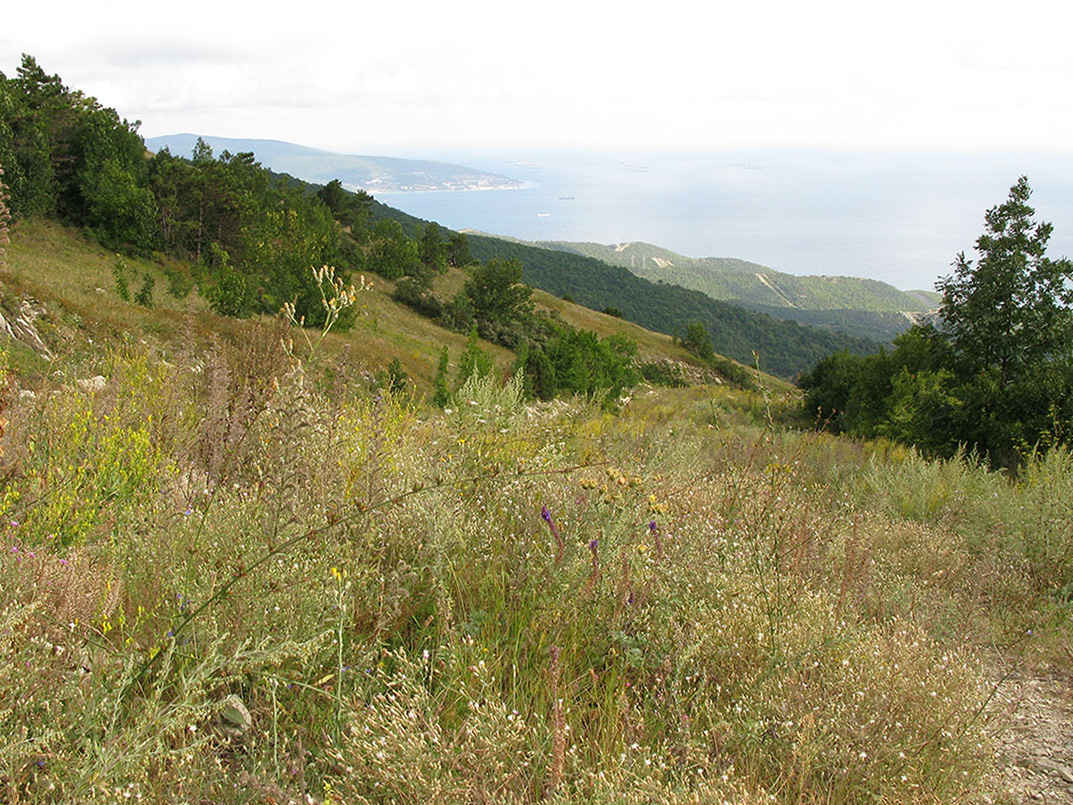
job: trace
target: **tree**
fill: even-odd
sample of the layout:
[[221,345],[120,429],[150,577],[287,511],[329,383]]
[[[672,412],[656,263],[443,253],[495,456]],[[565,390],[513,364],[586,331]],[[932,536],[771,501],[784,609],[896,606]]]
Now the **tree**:
[[965,448],[986,457],[993,466],[1016,466],[1031,449],[1073,442],[1073,263],[1066,259],[1052,260],[1045,255],[1052,225],[1034,222],[1027,179],[1022,176],[1011,189],[1007,200],[985,213],[985,233],[976,241],[977,261],[957,254],[954,274],[937,283],[943,295],[938,323],[918,325],[896,339],[894,352],[859,358],[840,353],[823,360],[799,382],[807,391],[805,409],[858,436],[883,436],[915,445],[933,455],[950,456]]
[[370,243],[371,251],[369,263],[373,270],[386,279],[396,280],[404,276],[412,276],[420,278],[424,272],[417,243],[406,237],[400,222],[385,217],[375,224],[372,231]]
[[448,386],[449,356],[448,348],[445,346],[441,351],[438,363],[437,373],[434,380],[434,389],[433,404],[440,408],[445,408],[450,402],[450,392]]
[[687,323],[686,332],[681,341],[682,346],[705,361],[710,361],[714,356],[714,351],[708,330],[701,322],[694,320]]
[[477,329],[474,325],[470,332],[465,350],[460,358],[456,383],[456,388],[461,389],[472,376],[483,378],[491,375],[494,368],[493,358],[481,348]]
[[454,232],[450,237],[446,247],[446,256],[449,264],[454,267],[463,267],[469,265],[473,262],[470,252],[468,238],[464,233]]
[[522,264],[514,259],[505,260],[494,258],[484,264],[476,267],[463,288],[471,303],[474,315],[478,322],[486,322],[494,324],[509,324],[526,316],[532,309],[531,288],[522,282]]
[[440,226],[433,222],[428,222],[425,227],[422,237],[419,243],[419,251],[420,257],[425,266],[433,272],[440,273],[446,270],[447,262],[446,247],[440,236]]
[[1011,189],[1007,201],[989,210],[985,215],[986,231],[975,243],[979,258],[975,264],[962,253],[956,257],[954,275],[939,281],[938,288],[943,294],[941,309],[943,332],[950,345],[962,375],[970,376],[982,372],[995,372],[1000,391],[1019,379],[1035,363],[1069,355],[1073,342],[1073,286],[1073,263],[1066,259],[1052,260],[1045,255],[1053,225],[1033,222],[1034,209],[1027,204],[1032,191],[1023,175]]
[[364,229],[373,201],[372,197],[363,191],[351,192],[345,189],[339,179],[333,179],[317,192],[317,196],[329,209],[336,220],[344,227],[349,229],[355,234]]

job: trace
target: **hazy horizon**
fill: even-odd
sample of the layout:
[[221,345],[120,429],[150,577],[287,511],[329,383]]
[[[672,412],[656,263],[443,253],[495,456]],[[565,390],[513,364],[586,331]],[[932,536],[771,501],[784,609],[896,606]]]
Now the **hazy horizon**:
[[629,152],[430,149],[409,157],[452,162],[528,181],[524,190],[378,194],[382,202],[451,228],[470,228],[527,240],[586,240],[609,244],[639,240],[691,257],[738,258],[791,274],[843,275],[881,280],[903,290],[933,290],[938,279],[949,274],[958,251],[972,257],[975,241],[983,232],[985,210],[1003,202],[1019,175],[1028,175],[1038,220],[1054,223],[1049,257],[1073,256],[1073,157],[1058,155],[963,155],[869,152],[774,151],[662,152],[637,150]]

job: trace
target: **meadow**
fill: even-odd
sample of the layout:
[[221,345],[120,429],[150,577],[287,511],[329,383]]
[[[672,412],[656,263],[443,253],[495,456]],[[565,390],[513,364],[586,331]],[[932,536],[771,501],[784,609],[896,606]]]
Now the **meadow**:
[[713,386],[637,390],[626,400],[523,401],[518,380],[472,379],[443,411],[429,409],[419,396],[376,391],[349,372],[340,353],[302,351],[282,322],[234,324],[238,336],[167,348],[133,339],[56,361],[32,383],[4,371],[0,579],[0,797],[7,802],[628,803],[925,803],[982,801],[1002,727],[988,707],[1000,682],[1016,669],[1069,670],[1068,602],[1073,583],[1073,456],[1061,449],[1031,458],[1017,478],[989,471],[967,457],[935,462],[896,445],[855,441],[788,427],[794,396]]

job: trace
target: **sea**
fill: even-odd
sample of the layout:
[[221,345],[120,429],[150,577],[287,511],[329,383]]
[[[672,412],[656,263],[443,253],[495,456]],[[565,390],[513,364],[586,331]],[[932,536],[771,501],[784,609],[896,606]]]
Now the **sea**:
[[853,276],[877,279],[904,290],[933,290],[937,280],[952,273],[952,264],[960,251],[972,259],[976,240],[984,231],[985,210],[1003,202],[1020,175],[1028,176],[1038,220],[1053,223],[1049,257],[1073,256],[1073,155],[801,151],[619,152],[454,150],[406,154],[410,158],[454,162],[522,181],[521,188],[377,194],[378,199],[405,212],[457,230],[468,229],[530,241],[588,241],[609,244],[644,241],[689,257],[727,257],[743,259],[786,273]]

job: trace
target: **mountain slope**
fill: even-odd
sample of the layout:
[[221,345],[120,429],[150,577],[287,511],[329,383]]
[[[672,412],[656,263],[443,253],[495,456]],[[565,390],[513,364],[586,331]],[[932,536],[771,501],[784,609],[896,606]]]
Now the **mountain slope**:
[[[758,355],[763,370],[787,379],[811,367],[832,352],[847,349],[861,354],[876,351],[883,339],[853,337],[763,315],[680,286],[656,283],[636,276],[624,268],[570,252],[527,245],[494,238],[470,236],[472,257],[485,261],[495,256],[520,260],[526,283],[560,297],[569,293],[578,303],[596,310],[613,308],[625,319],[646,328],[671,335],[684,334],[686,325],[696,320],[709,331],[714,351],[750,366]],[[226,146],[226,150],[252,148],[256,160],[263,161],[273,170],[302,177],[292,181],[314,192],[309,183],[314,163],[288,164],[279,153],[291,153],[295,146],[269,141],[228,141],[209,138],[209,147]],[[386,217],[399,221],[408,237],[418,237],[427,223],[381,203],[372,206],[373,218]],[[298,149],[315,161],[325,154],[308,149]]]
[[607,245],[593,243],[541,242],[533,245],[589,256],[627,269],[638,276],[656,282],[670,283],[702,292],[714,299],[730,302],[783,319],[881,341],[888,341],[911,325],[917,316],[937,307],[938,295],[924,291],[905,292],[877,280],[836,276],[797,276],[773,270],[765,266],[731,258],[690,258],[644,242]]
[[741,306],[716,300],[698,291],[675,285],[655,283],[637,276],[626,269],[590,257],[487,236],[469,234],[470,250],[474,257],[485,261],[494,257],[520,260],[527,283],[560,297],[568,295],[578,303],[597,310],[615,308],[626,319],[649,329],[673,335],[683,335],[688,322],[698,321],[706,327],[716,352],[748,365],[754,364],[754,352],[764,370],[781,377],[791,377],[833,352],[847,350],[863,354],[878,351],[880,344],[875,341],[805,326],[748,310]]
[[[255,139],[237,139],[209,136],[201,136],[217,155],[226,149],[232,153],[253,152],[259,162],[278,173],[285,173],[322,185],[336,178],[350,189],[363,189],[369,192],[386,192],[432,190],[465,190],[516,187],[522,182],[503,176],[484,172],[456,164],[375,156],[343,155],[275,140]],[[199,136],[185,133],[150,138],[145,141],[148,148],[155,152],[167,147],[175,156],[190,156]]]

